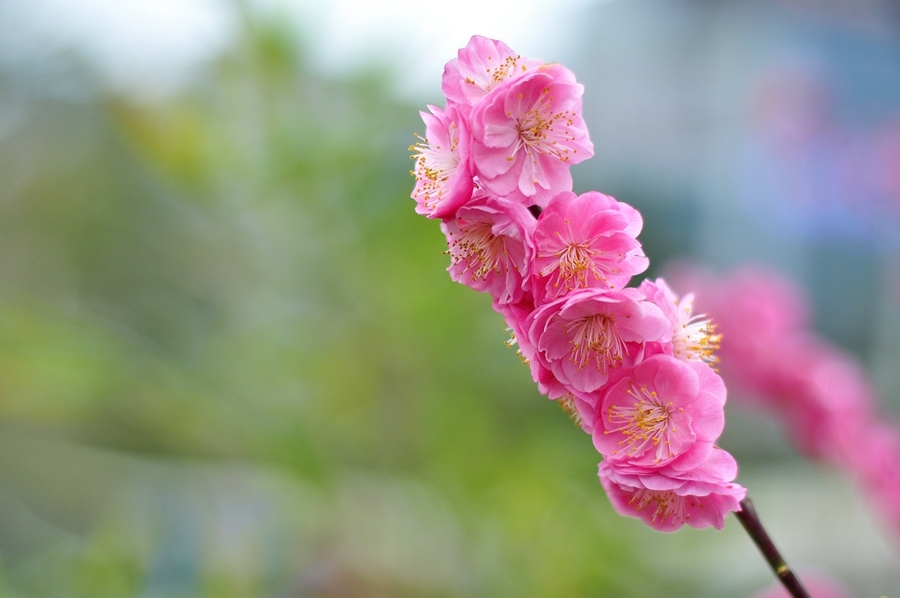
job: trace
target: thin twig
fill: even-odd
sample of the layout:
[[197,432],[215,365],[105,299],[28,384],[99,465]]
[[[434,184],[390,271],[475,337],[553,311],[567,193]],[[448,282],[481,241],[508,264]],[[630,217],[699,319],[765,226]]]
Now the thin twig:
[[735,512],[736,516],[759,549],[777,577],[793,598],[810,598],[810,596],[799,580],[786,563],[764,528],[754,508],[751,500],[747,498],[740,502],[742,510]]

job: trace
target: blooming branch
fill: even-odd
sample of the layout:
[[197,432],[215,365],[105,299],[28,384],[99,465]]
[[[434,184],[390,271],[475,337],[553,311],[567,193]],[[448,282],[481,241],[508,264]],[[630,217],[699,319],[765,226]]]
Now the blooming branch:
[[617,513],[638,518],[659,531],[674,531],[683,526],[722,528],[728,512],[740,512],[747,490],[735,482],[738,468],[735,459],[716,444],[724,426],[725,384],[714,368],[720,337],[709,317],[693,313],[693,294],[678,297],[661,278],[628,288],[632,277],[645,271],[649,263],[637,238],[644,222],[636,209],[600,192],[573,193],[569,167],[592,156],[593,148],[581,113],[583,88],[567,68],[521,57],[500,41],[475,36],[445,67],[442,86],[447,106],[422,113],[427,136],[413,147],[416,212],[440,220],[450,253],[450,278],[492,297],[494,309],[503,316],[539,390],[562,406],[591,438],[602,458],[597,475]]

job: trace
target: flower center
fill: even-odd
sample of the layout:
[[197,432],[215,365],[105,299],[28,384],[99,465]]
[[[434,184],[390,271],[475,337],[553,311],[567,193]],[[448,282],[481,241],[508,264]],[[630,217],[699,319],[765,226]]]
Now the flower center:
[[573,336],[570,342],[573,346],[571,358],[577,365],[580,370],[590,362],[594,362],[599,371],[605,371],[610,368],[615,368],[623,362],[623,356],[629,354],[626,345],[616,329],[614,316],[605,314],[595,314],[568,322],[564,328],[564,334]]
[[444,147],[437,143],[433,144],[429,142],[427,138],[422,138],[408,149],[412,152],[416,152],[410,157],[415,161],[415,168],[411,173],[416,180],[416,191],[422,203],[427,209],[432,210],[437,206],[444,197],[447,182],[459,163],[457,151],[459,131],[455,123],[451,123],[448,129],[449,147]]
[[[492,89],[504,81],[518,69],[518,61],[521,60],[521,56],[508,56],[497,66],[492,69],[486,68],[483,74],[475,74],[474,77],[466,77],[465,82],[469,85],[475,85],[486,93],[490,92]],[[524,63],[521,67],[522,72],[527,69]],[[487,61],[492,62],[493,58],[488,56]]]
[[542,90],[540,98],[533,107],[524,114],[515,119],[518,136],[513,155],[523,146],[527,153],[533,151],[539,154],[545,154],[555,157],[564,162],[568,162],[570,149],[567,143],[576,140],[569,129],[574,123],[574,113],[568,111],[552,112],[551,103],[554,98],[549,95],[552,90],[548,87]]
[[673,517],[672,526],[676,526],[676,520],[682,524],[691,518],[685,507],[686,503],[685,497],[680,496],[671,491],[654,491],[646,489],[640,489],[635,491],[629,500],[629,504],[633,505],[637,511],[642,511],[649,507],[655,510],[650,518],[651,522],[655,523]]
[[597,281],[607,281],[606,272],[614,272],[615,268],[602,261],[595,259],[604,252],[590,248],[590,240],[580,243],[572,243],[551,254],[541,254],[541,258],[549,257],[555,259],[548,266],[540,271],[540,276],[548,276],[556,269],[556,274],[553,286],[556,290],[553,294],[554,298],[571,290],[590,286],[590,277]]
[[718,363],[719,359],[713,352],[719,349],[722,336],[716,332],[716,326],[705,314],[691,315],[692,305],[690,301],[686,306],[680,308],[680,315],[673,338],[674,352],[675,356],[686,361],[702,361],[712,366]]
[[617,444],[624,447],[630,456],[639,456],[649,450],[655,451],[654,463],[676,456],[670,451],[670,440],[677,431],[671,421],[670,417],[675,408],[672,402],[663,403],[655,391],[651,391],[645,386],[636,389],[633,382],[627,392],[635,401],[630,405],[610,405],[607,414],[608,427],[604,434],[619,432],[625,437]]
[[461,237],[451,241],[450,248],[451,258],[455,264],[465,264],[464,272],[472,271],[472,280],[483,280],[492,272],[503,272],[504,264],[507,260],[508,254],[505,243],[505,237],[494,235],[492,231],[492,225],[487,222],[474,222],[466,226],[461,219],[460,224]]

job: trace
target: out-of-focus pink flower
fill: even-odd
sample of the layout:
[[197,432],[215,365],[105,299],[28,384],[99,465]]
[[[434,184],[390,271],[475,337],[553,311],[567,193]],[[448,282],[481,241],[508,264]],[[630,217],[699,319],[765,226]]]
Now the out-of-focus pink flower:
[[649,300],[659,306],[672,323],[672,335],[671,344],[663,348],[663,352],[669,353],[684,361],[701,361],[711,365],[719,362],[714,352],[720,347],[721,336],[712,321],[703,314],[693,314],[693,305],[694,295],[690,293],[679,299],[661,277],[653,281],[644,279],[639,288]]
[[469,157],[469,137],[466,122],[455,108],[449,105],[446,111],[434,106],[428,106],[431,113],[419,112],[426,126],[426,136],[418,143],[410,147],[415,163],[412,173],[415,178],[415,185],[411,196],[417,203],[416,212],[432,218],[446,219],[453,216],[458,208],[470,199],[474,186]]
[[897,422],[881,422],[873,421],[858,429],[853,438],[854,442],[845,453],[846,461],[845,465],[875,507],[889,526],[895,538],[900,537],[900,434],[898,434]]
[[798,334],[783,339],[778,347],[773,349],[771,372],[760,373],[768,394],[765,402],[782,420],[784,427],[799,450],[809,457],[827,460],[838,465],[844,465],[846,452],[854,450],[855,431],[875,418],[874,393],[860,365],[849,356],[809,333]]
[[696,468],[709,458],[716,440],[724,428],[724,407],[727,389],[719,376],[703,363],[686,363],[670,356],[656,355],[618,373],[616,382],[607,389],[598,405],[592,434],[595,447],[609,462],[649,468],[666,466],[675,471],[684,471]]
[[598,469],[599,478],[610,499],[612,506],[621,515],[641,518],[647,525],[661,531],[675,531],[685,524],[695,528],[714,527],[722,530],[726,514],[740,509],[739,503],[746,495],[746,489],[732,481],[737,476],[737,465],[733,457],[724,450],[716,448],[707,460],[697,468],[684,472],[675,472],[666,468],[656,469],[618,466],[608,461],[601,462]]
[[535,280],[535,296],[539,303],[554,300],[575,289],[594,287],[604,289],[624,288],[632,276],[646,270],[649,263],[636,239],[643,223],[639,212],[632,207],[594,190],[578,196],[571,192],[563,192],[552,198],[540,217],[535,232],[536,257],[533,275]]
[[607,382],[611,371],[623,365],[632,365],[641,357],[643,342],[659,340],[668,331],[669,323],[658,307],[649,302],[635,289],[625,289],[618,291],[605,291],[597,289],[582,289],[539,308],[527,320],[529,342],[535,349],[532,365],[532,374],[544,393],[554,397],[561,396],[567,392],[589,393],[598,389]]
[[784,358],[784,352],[780,349],[787,341],[806,330],[809,322],[809,310],[806,302],[795,286],[784,278],[757,268],[746,268],[724,279],[697,271],[687,272],[685,278],[676,275],[681,281],[688,280],[691,288],[698,291],[698,307],[713,318],[722,337],[719,352],[723,371],[730,383],[736,383],[766,395],[774,394],[783,386],[777,372],[784,370],[778,365]]
[[448,102],[457,104],[464,108],[476,105],[493,89],[505,81],[541,64],[540,60],[523,58],[501,41],[475,35],[470,40],[466,46],[458,51],[458,56],[445,65],[442,81],[442,90]]
[[527,206],[535,204],[543,207],[553,195],[573,188],[569,167],[593,156],[593,149],[582,115],[582,100],[583,86],[577,83],[569,70],[557,64],[547,64],[528,70],[520,76],[508,80],[493,89],[472,111],[470,126],[473,139],[472,147],[474,173],[486,189],[494,194],[519,201]]
[[448,268],[451,278],[476,290],[489,293],[501,304],[521,301],[530,282],[529,274],[533,251],[533,230],[536,222],[530,212],[522,205],[486,195],[480,195],[456,211],[456,218],[441,223],[448,241],[451,264]]

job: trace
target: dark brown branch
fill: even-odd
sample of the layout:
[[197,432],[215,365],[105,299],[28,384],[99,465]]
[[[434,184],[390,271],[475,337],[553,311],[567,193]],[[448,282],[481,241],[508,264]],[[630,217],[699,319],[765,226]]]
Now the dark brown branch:
[[764,528],[754,508],[751,500],[748,498],[740,502],[742,509],[735,513],[736,516],[759,549],[779,580],[794,598],[810,598],[810,596],[799,580],[786,563]]

